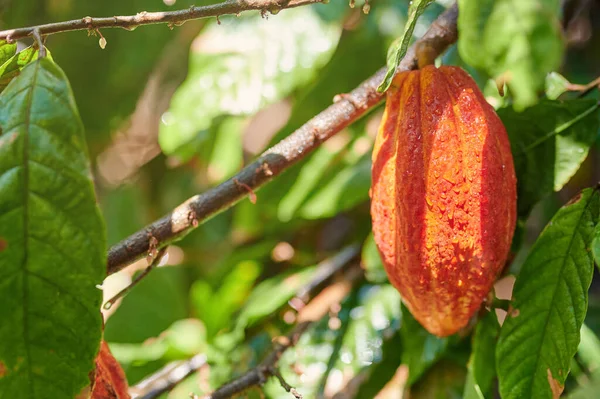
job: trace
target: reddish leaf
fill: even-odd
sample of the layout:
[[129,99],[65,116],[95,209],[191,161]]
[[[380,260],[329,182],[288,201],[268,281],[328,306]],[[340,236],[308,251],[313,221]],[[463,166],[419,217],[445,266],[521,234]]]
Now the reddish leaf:
[[123,370],[111,353],[108,346],[104,340],[101,343],[100,351],[95,361],[96,367],[94,374],[94,382],[90,399],[130,399],[128,392],[128,384]]

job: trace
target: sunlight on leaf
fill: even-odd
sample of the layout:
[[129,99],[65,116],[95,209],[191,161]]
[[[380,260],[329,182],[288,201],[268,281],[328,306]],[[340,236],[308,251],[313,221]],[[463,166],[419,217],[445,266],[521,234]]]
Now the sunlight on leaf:
[[188,77],[173,96],[169,110],[164,116],[160,129],[159,142],[163,151],[169,155],[176,155],[183,159],[188,159],[207,137],[196,137],[209,129],[214,118],[224,114],[241,116],[254,114],[264,106],[282,98],[298,87],[310,82],[318,71],[330,58],[340,37],[341,30],[338,24],[325,21],[311,6],[286,11],[266,20],[258,15],[222,18],[222,25],[212,24],[193,43]]
[[361,258],[367,280],[373,283],[384,283],[389,281],[382,261],[379,252],[375,243],[373,234],[371,232],[364,243]]
[[493,79],[506,81],[514,98],[515,109],[521,110],[536,103],[538,90],[542,88],[547,74],[560,66],[564,47],[559,19],[560,5],[558,0],[459,0],[458,28],[459,32],[458,47],[462,58],[470,65],[485,70]]
[[595,226],[598,222],[600,209],[600,195],[596,189],[585,189],[571,202],[559,210],[539,236],[516,279],[510,311],[502,327],[496,353],[501,396],[506,399],[530,397],[543,398],[553,398],[563,389],[569,370],[569,364],[576,352],[580,341],[580,330],[587,311],[588,301],[588,291],[592,278],[594,267],[590,247]]
[[[390,285],[378,286],[366,285],[356,290],[343,304],[339,313],[326,316],[305,334],[297,345],[285,353],[280,362],[282,374],[287,382],[295,386],[304,397],[318,397],[321,392],[336,392],[343,388],[350,379],[366,369],[382,360],[382,346],[385,339],[389,339],[400,328],[400,298],[398,292]],[[270,398],[289,398],[289,393],[285,392],[277,381],[269,381],[265,387],[265,391]],[[303,370],[302,376],[293,372],[293,368]]]

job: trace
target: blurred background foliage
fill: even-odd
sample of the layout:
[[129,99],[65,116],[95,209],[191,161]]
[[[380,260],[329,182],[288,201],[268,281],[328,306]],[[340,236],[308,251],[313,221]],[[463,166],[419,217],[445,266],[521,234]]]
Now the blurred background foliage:
[[[271,347],[271,337],[287,333],[296,317],[288,302],[318,271],[318,263],[347,245],[366,242],[361,263],[366,272],[344,297],[287,352],[280,363],[282,375],[308,397],[376,397],[444,398],[463,397],[464,382],[473,378],[469,364],[471,337],[438,339],[426,333],[400,303],[399,294],[388,284],[370,234],[368,195],[370,183],[370,153],[382,112],[381,106],[322,145],[318,150],[257,193],[256,205],[247,200],[208,221],[168,250],[168,264],[154,271],[107,313],[105,336],[132,385],[168,363],[205,353],[209,362],[163,398],[187,398],[190,391],[202,395],[257,364]],[[79,32],[52,35],[45,43],[70,80],[86,130],[110,246],[164,214],[184,200],[232,176],[268,146],[282,139],[330,104],[335,95],[349,91],[385,64],[388,46],[402,33],[409,5],[405,0],[374,0],[367,15],[360,0],[350,7],[346,1],[333,0],[327,5],[308,6],[261,16],[258,12],[187,23],[176,27],[160,25],[140,27],[134,32],[105,28],[106,49],[99,48],[98,39]],[[597,112],[584,140],[590,156],[580,155],[571,174],[559,183],[533,180],[527,187],[537,196],[520,203],[521,219],[512,272],[518,270],[533,241],[557,209],[582,188],[600,180]],[[205,0],[109,0],[90,2],[71,0],[1,0],[0,9],[2,29],[91,16],[106,16],[175,9],[212,3]],[[566,54],[557,69],[568,81],[585,84],[600,75],[600,8],[596,2],[562,1]],[[580,349],[566,387],[566,395],[575,398],[593,397],[599,385],[600,281],[596,272]],[[500,97],[489,76],[462,61],[455,45],[441,58],[443,63],[463,66],[474,76],[493,105],[500,108],[512,97]],[[144,260],[109,278],[104,284],[106,298],[129,283],[135,272],[146,266]],[[419,38],[450,1],[436,1],[418,21],[414,35]],[[290,398],[274,380],[263,388],[266,398]],[[562,94],[559,81],[550,81],[549,99]],[[532,93],[518,93],[517,100],[529,104]],[[579,12],[582,3],[589,4],[588,13]],[[487,355],[483,345],[474,354]],[[261,397],[258,392],[248,391],[248,397]],[[597,90],[585,98],[599,99]],[[487,389],[495,389],[492,374]]]

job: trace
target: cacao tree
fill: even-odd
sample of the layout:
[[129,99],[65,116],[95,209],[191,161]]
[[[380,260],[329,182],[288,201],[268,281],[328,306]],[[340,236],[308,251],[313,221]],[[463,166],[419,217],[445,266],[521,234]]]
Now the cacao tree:
[[268,0],[219,2],[182,0],[111,0],[96,2],[6,0],[0,4],[0,289],[0,398],[230,398],[596,398],[600,382],[600,301],[596,265],[600,260],[600,175],[598,171],[599,89],[597,47],[600,6],[587,0],[384,0],[376,1]]

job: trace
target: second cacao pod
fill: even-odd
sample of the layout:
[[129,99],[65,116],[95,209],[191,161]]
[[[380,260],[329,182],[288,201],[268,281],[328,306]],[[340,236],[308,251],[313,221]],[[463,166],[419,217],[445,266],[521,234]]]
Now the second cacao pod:
[[386,107],[373,151],[371,210],[374,237],[390,281],[400,292],[404,302],[415,318],[430,332],[439,336],[447,336],[465,327],[484,300],[505,263],[509,251],[516,222],[516,181],[509,141],[503,124],[470,76],[460,68],[448,66],[426,66],[420,70],[397,74],[387,94]]

